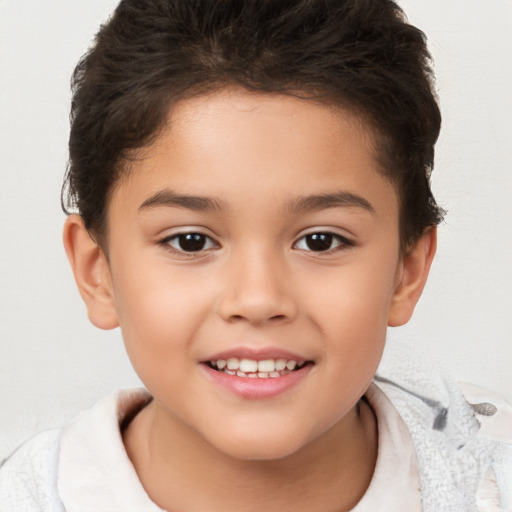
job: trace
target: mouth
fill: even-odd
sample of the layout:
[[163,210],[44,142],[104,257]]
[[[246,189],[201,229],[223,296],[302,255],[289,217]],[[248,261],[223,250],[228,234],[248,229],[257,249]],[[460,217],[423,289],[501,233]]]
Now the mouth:
[[212,360],[204,363],[210,368],[218,372],[233,376],[251,379],[269,379],[278,378],[298,371],[308,365],[313,365],[312,361],[279,358],[275,359],[263,359],[259,360],[246,358],[229,357],[231,358]]
[[211,382],[244,399],[271,399],[282,395],[293,389],[302,382],[307,381],[307,376],[315,365],[314,360],[308,360],[302,356],[276,348],[267,347],[257,350],[246,347],[239,348],[212,355],[201,364]]

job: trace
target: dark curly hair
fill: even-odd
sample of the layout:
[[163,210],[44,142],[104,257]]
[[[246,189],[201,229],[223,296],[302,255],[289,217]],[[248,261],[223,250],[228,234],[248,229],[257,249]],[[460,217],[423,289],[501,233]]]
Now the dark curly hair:
[[402,11],[392,0],[122,0],[108,22],[102,26],[91,49],[82,57],[73,74],[72,85],[73,93],[69,147],[70,157],[62,194],[63,211],[77,210],[91,234],[100,240],[105,233],[108,198],[116,182],[129,166],[123,165],[134,151],[151,143],[167,120],[169,109],[179,100],[231,85],[239,85],[251,90],[292,95],[353,110],[371,126],[376,136],[378,158],[385,173],[397,187],[400,204],[400,225],[402,247],[410,245],[429,227],[441,222],[443,210],[436,205],[429,184],[441,119],[433,87],[431,60],[423,32],[408,24]]

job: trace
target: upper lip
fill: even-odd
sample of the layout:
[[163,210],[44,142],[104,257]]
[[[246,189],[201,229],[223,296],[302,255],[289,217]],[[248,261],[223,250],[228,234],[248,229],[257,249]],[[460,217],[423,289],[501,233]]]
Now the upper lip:
[[276,347],[255,347],[241,346],[239,347],[233,348],[216,353],[206,359],[206,361],[216,361],[220,359],[226,360],[230,358],[249,359],[259,361],[269,359],[282,359],[298,361],[305,361],[310,359],[304,356]]

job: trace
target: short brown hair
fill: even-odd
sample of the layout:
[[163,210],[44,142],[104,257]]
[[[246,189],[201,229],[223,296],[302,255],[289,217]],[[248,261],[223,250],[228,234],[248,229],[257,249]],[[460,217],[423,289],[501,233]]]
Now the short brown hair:
[[290,94],[353,109],[369,122],[377,134],[378,156],[384,172],[396,184],[400,203],[401,242],[404,247],[413,242],[429,227],[441,222],[443,210],[436,205],[429,184],[441,119],[433,87],[431,60],[423,33],[408,23],[402,10],[390,0],[122,0],[111,18],[100,30],[91,49],[78,63],[72,79],[73,96],[71,116],[70,157],[62,198],[64,211],[76,207],[90,232],[100,237],[105,231],[109,192],[126,168],[122,163],[135,150],[149,144],[167,120],[169,108],[178,100],[234,84],[262,92]]

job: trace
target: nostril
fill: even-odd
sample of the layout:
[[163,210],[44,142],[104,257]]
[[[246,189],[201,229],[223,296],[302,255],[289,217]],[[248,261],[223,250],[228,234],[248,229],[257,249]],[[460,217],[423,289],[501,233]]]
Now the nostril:
[[296,306],[294,302],[291,298],[286,296],[270,295],[270,292],[264,293],[240,287],[239,289],[232,290],[219,297],[218,308],[219,315],[227,322],[234,323],[247,322],[251,324],[271,324],[283,323],[292,319],[296,313]]
[[[280,314],[272,316],[268,317],[270,318],[257,320],[257,323],[278,322],[285,321],[287,317],[284,315]],[[237,315],[232,315],[228,318],[232,322],[237,322],[241,321],[248,320],[250,321],[250,317],[247,317],[247,318],[243,315],[235,314]]]
[[269,318],[269,320],[274,321],[284,320],[286,318],[285,315],[283,315],[279,314],[281,315],[276,315]]

